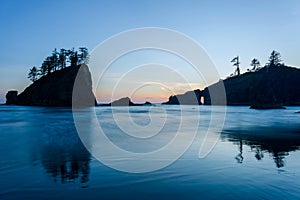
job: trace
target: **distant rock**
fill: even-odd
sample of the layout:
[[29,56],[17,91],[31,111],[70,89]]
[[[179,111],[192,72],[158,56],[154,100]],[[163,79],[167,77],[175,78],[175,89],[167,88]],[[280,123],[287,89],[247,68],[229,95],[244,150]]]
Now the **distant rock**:
[[[96,100],[94,95],[92,91],[92,82],[90,73],[87,65],[82,65],[80,66],[68,67],[64,69],[57,71],[42,77],[38,80],[33,83],[24,90],[21,94],[17,95],[17,91],[9,91],[6,96],[7,99],[6,104],[11,104],[31,106],[72,106],[72,103],[77,106],[96,106]],[[76,84],[79,89],[73,97],[73,89],[75,82],[76,76],[77,78]]]
[[300,111],[299,111],[297,112],[296,113],[296,114],[300,114]]
[[132,102],[130,98],[129,97],[126,97],[122,98],[112,102],[113,103],[104,104],[100,104],[100,106],[148,106],[153,104],[151,103],[146,101],[145,103],[137,104]]
[[111,103],[111,106],[132,106],[135,104],[129,99],[131,98],[126,97],[124,98],[122,98]]
[[251,109],[265,110],[270,109],[286,109],[285,107],[279,104],[253,104],[255,105],[251,105],[250,108]]
[[17,104],[18,100],[18,91],[8,91],[8,93],[6,95],[6,104],[9,105]]
[[144,104],[144,105],[148,105],[149,106],[154,105],[150,102],[146,101]]
[[202,90],[201,92],[198,88],[197,90],[191,91],[185,92],[187,93],[171,96],[170,96],[168,101],[163,103],[163,104],[174,105],[180,105],[178,104],[185,105],[200,105],[202,104],[200,100],[201,94],[202,96]]

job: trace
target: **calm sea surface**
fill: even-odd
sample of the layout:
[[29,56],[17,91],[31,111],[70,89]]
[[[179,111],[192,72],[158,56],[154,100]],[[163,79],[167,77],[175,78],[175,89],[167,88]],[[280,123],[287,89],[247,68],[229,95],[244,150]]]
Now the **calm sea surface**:
[[[140,153],[152,151],[164,147],[175,135],[180,125],[188,134],[194,130],[194,126],[198,127],[197,135],[193,143],[181,157],[169,166],[156,171],[145,173],[128,173],[116,170],[104,165],[93,156],[93,152],[87,151],[80,139],[76,130],[71,109],[67,108],[53,108],[10,106],[0,106],[0,199],[144,199],[252,199],[256,198],[271,199],[300,199],[300,114],[296,114],[300,107],[289,107],[285,110],[251,110],[247,107],[227,107],[226,119],[222,131],[217,131],[208,135],[208,139],[219,134],[217,142],[211,152],[203,158],[199,158],[199,152],[213,112],[216,113],[217,122],[222,123],[222,119],[224,107],[194,106],[188,106],[122,107],[115,108],[103,107],[96,107],[96,116],[107,137],[121,148],[131,152]],[[122,129],[128,125],[128,118],[138,126],[145,127],[153,121],[166,121],[161,131],[163,136],[156,135],[151,137],[138,140],[127,134],[123,134]],[[89,112],[82,111],[80,118],[88,120],[90,116]],[[99,141],[92,139],[88,141],[91,147],[96,146]],[[187,114],[182,124],[182,108]],[[194,123],[195,118],[199,118],[199,124]],[[151,134],[152,128],[150,127],[147,134]],[[126,164],[126,159],[122,159],[121,163]]]

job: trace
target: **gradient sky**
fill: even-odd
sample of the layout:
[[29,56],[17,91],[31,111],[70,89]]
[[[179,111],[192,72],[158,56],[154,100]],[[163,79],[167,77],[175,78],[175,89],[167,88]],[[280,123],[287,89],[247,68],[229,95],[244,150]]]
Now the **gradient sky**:
[[[252,58],[257,57],[264,65],[272,49],[280,52],[285,63],[292,66],[300,66],[300,38],[300,1],[296,0],[276,1],[260,0],[254,1],[210,1],[192,0],[186,1],[166,0],[136,1],[124,0],[116,1],[112,0],[102,1],[76,1],[54,0],[50,1],[32,0],[21,1],[13,0],[0,0],[0,23],[1,27],[0,36],[1,45],[0,52],[0,101],[3,102],[7,90],[16,89],[21,93],[30,82],[27,78],[29,68],[33,66],[40,66],[44,58],[49,55],[54,48],[68,48],[86,46],[91,51],[100,43],[113,35],[129,29],[147,27],[159,27],[171,29],[184,33],[198,42],[206,51],[216,66],[222,78],[235,71],[230,62],[235,55],[240,55],[242,71],[246,71]],[[157,94],[152,101],[161,101],[171,93],[164,93],[161,84],[151,88]],[[135,99],[140,101],[151,98],[141,95]],[[195,84],[193,87],[205,87],[199,79],[199,85]],[[178,60],[176,70],[181,71]],[[180,84],[175,87],[185,90]],[[120,91],[126,90],[125,85]]]

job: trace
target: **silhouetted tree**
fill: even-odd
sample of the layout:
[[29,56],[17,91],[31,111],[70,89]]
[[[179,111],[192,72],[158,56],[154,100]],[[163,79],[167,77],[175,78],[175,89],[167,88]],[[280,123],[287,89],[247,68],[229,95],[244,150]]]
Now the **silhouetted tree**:
[[77,51],[73,50],[75,49],[73,47],[70,51],[69,49],[69,53],[68,51],[70,65],[71,67],[73,66],[77,66],[78,62],[78,55]]
[[51,55],[45,58],[39,70],[36,67],[37,72],[37,76],[35,77],[36,79],[39,75],[44,76],[49,74],[54,71],[66,68],[67,66],[67,62],[69,62],[71,67],[72,66],[76,66],[79,64],[87,64],[89,59],[89,56],[88,49],[84,47],[80,47],[79,49],[80,53],[79,53],[72,48],[71,50],[62,49],[58,52],[56,48],[53,50]]
[[[66,62],[69,63],[71,63],[70,59],[70,55],[74,52],[72,51],[73,49],[70,50],[71,49],[69,49],[67,50],[66,51]],[[68,65],[70,66],[72,64]]]
[[28,77],[32,82],[34,82],[38,79],[39,71],[38,70],[35,66],[31,68],[29,72]]
[[39,70],[41,76],[45,76],[47,73],[47,66],[45,61],[44,60]]
[[51,67],[53,71],[56,71],[58,69],[59,65],[59,52],[58,54],[56,47],[53,51],[51,56],[50,57],[51,63]]
[[88,62],[89,56],[88,49],[85,47],[81,47],[79,48],[78,63],[81,64],[87,64]]
[[46,73],[46,75],[51,73],[53,69],[52,59],[51,56],[48,56],[44,61],[42,65],[46,66],[45,67]]
[[40,69],[40,73],[42,76],[45,75],[49,74],[53,71],[56,71],[58,68],[59,64],[58,57],[58,53],[56,49],[52,52],[52,55],[47,57],[46,58],[43,62]]
[[235,70],[235,74],[238,76],[240,76],[240,70],[239,66],[240,62],[239,61],[239,57],[238,56],[234,58],[233,58],[231,62],[234,64],[232,65],[237,67],[237,69]]
[[260,65],[260,61],[259,63],[258,59],[254,58],[254,60],[253,58],[250,64],[250,66],[254,67],[252,69],[252,71],[253,71],[257,70]]
[[269,59],[267,65],[269,67],[273,67],[278,66],[280,65],[282,60],[281,61],[281,57],[280,53],[273,50],[271,53],[271,56],[270,54]]
[[66,66],[67,54],[67,50],[65,49],[60,49],[60,50],[58,58],[59,67],[60,69],[64,69]]

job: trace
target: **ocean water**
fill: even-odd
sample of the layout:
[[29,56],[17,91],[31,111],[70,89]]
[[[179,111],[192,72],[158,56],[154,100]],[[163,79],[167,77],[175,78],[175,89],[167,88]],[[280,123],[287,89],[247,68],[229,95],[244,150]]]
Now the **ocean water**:
[[[0,200],[13,199],[185,199],[252,199],[256,198],[269,199],[300,199],[300,114],[296,114],[300,107],[289,107],[285,110],[252,110],[247,107],[189,106],[162,106],[158,105],[153,107],[119,107],[115,108],[103,107],[77,112],[76,118],[87,124],[84,128],[76,127],[71,108],[58,108],[7,106],[0,106]],[[163,168],[144,173],[135,173],[125,172],[119,169],[142,170],[154,166],[158,166],[166,159],[158,154],[149,165],[147,160],[140,158],[140,165],[132,166],[129,157],[120,158],[101,146],[103,141],[96,140],[98,125],[109,140],[121,149],[137,154],[141,154],[161,150],[167,145],[173,142],[179,129],[185,135],[181,138],[182,142],[175,145],[167,155],[171,157],[172,162]],[[104,152],[107,160],[118,162],[119,171],[108,164],[100,161],[98,155]],[[183,144],[190,144],[185,151],[181,152]],[[179,151],[180,155],[178,159],[174,157]],[[192,141],[185,141],[186,138],[192,138]],[[195,137],[188,137],[195,133]]]

